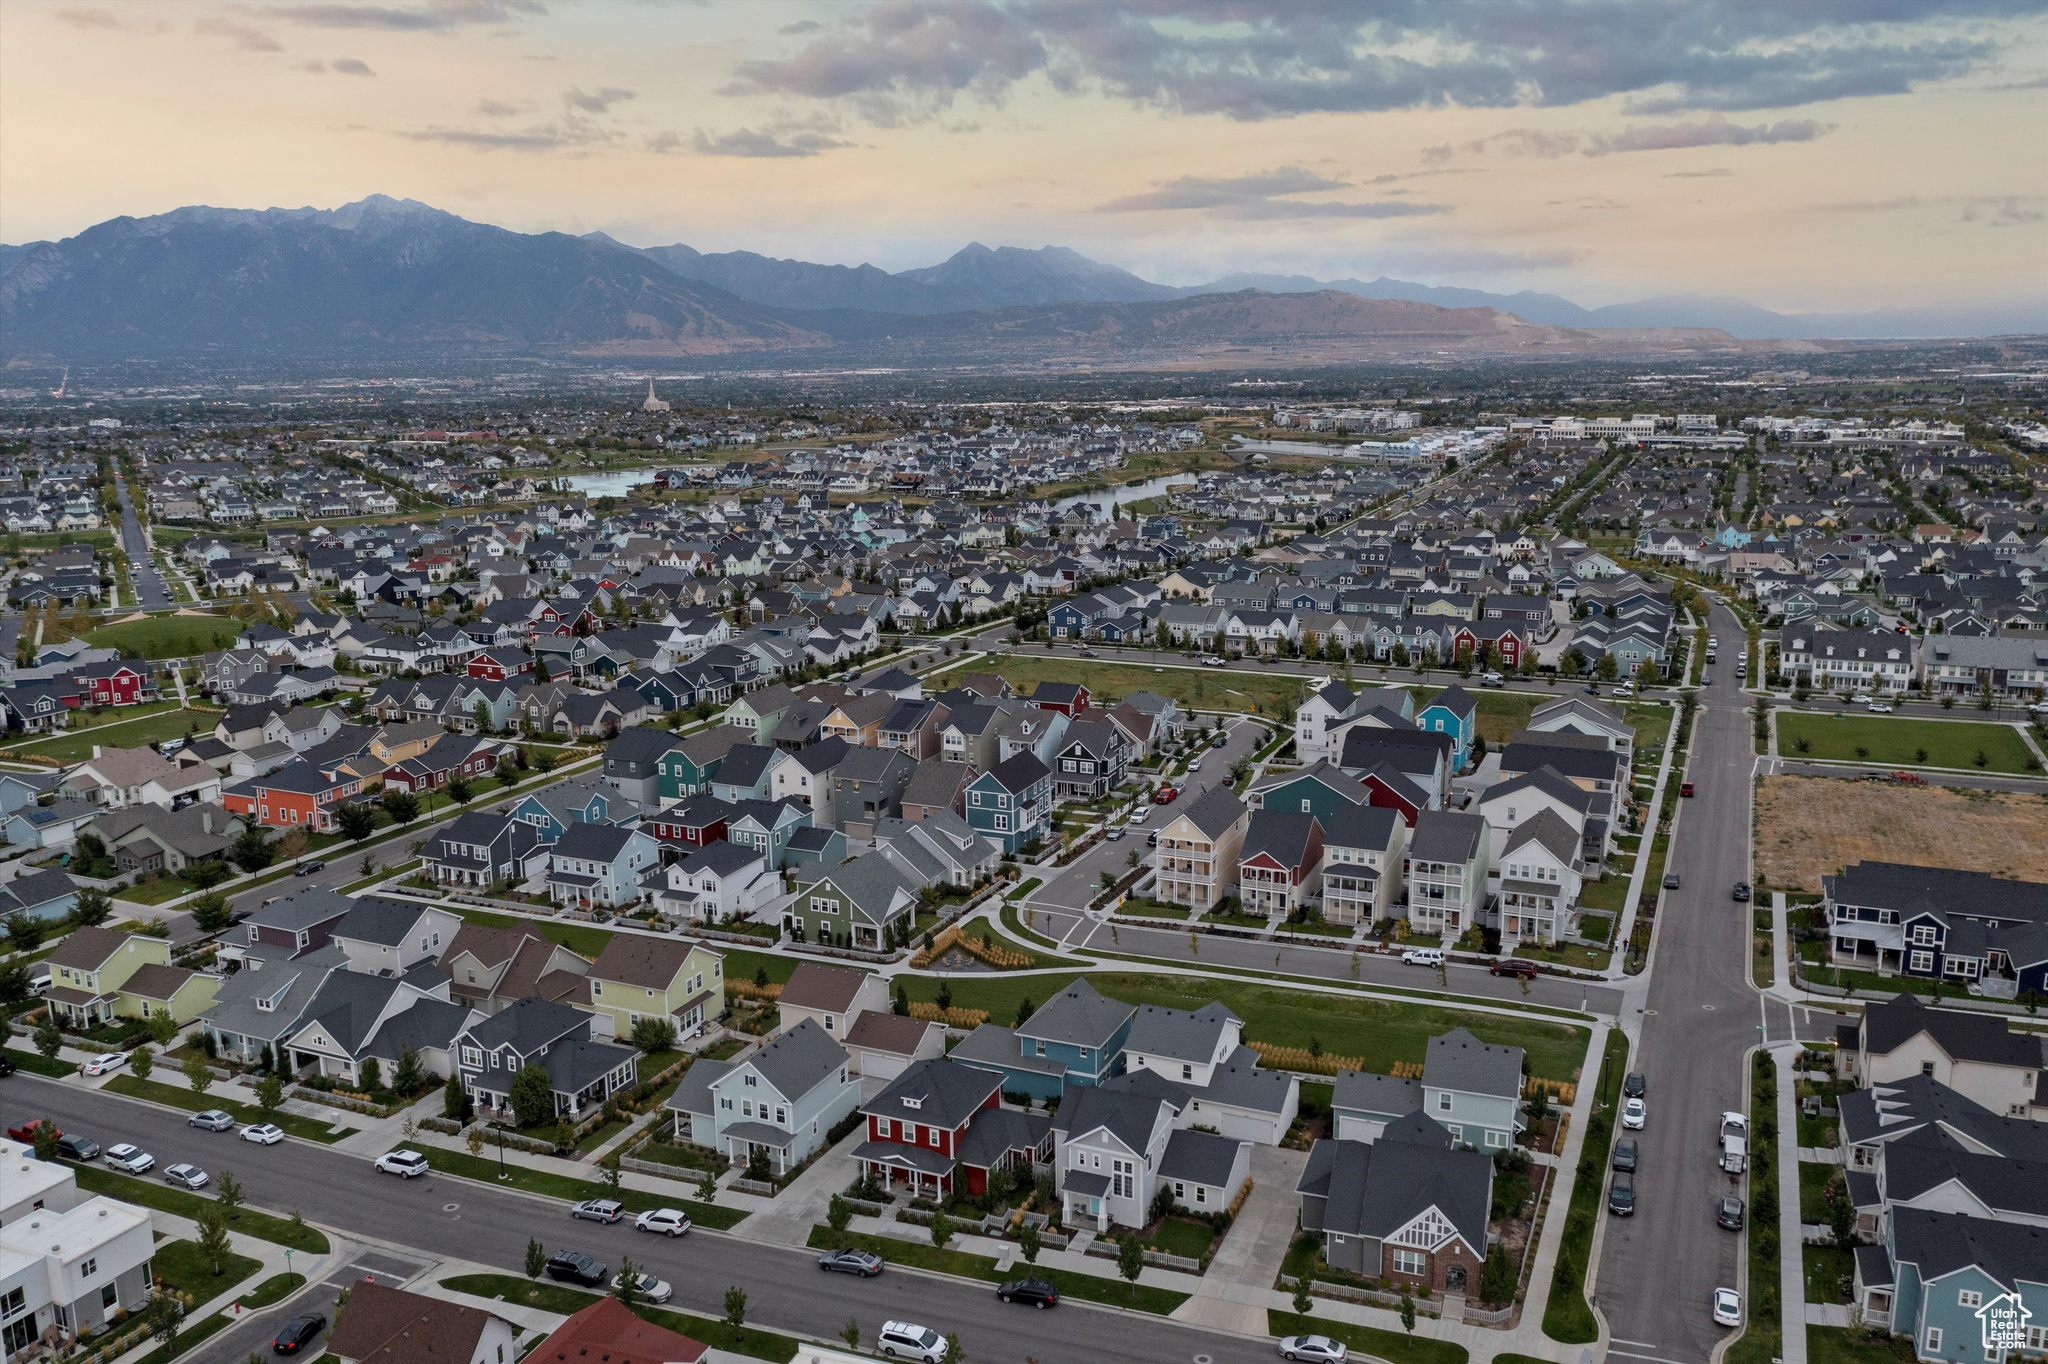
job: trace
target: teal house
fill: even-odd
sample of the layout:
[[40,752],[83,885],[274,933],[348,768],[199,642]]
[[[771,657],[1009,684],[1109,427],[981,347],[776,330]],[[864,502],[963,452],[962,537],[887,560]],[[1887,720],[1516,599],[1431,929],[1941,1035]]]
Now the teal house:
[[710,792],[712,782],[719,772],[726,757],[736,745],[752,745],[753,733],[737,726],[723,724],[681,739],[658,760],[657,771],[658,796],[664,803]]
[[1974,1364],[2041,1352],[2048,1343],[2048,1232],[2036,1225],[1893,1204],[1886,1212],[1886,1246],[1857,1248],[1854,1288],[1867,1321],[1913,1340],[1913,1354],[1920,1360]]
[[1417,724],[1426,731],[1448,734],[1453,738],[1452,772],[1462,771],[1469,763],[1476,730],[1476,703],[1473,697],[1458,685],[1452,684],[1439,693],[1415,717]]
[[1051,998],[1013,1029],[985,1023],[960,1043],[951,1054],[952,1061],[1002,1073],[1004,1093],[1024,1093],[1041,1100],[1059,1097],[1066,1083],[1091,1086],[1125,1073],[1124,1050],[1137,1009],[1133,1006],[1103,996],[1082,977]]
[[1312,814],[1327,828],[1339,812],[1372,804],[1372,793],[1364,783],[1327,761],[1319,761],[1309,767],[1262,777],[1247,790],[1247,803],[1252,809]]
[[969,781],[965,793],[965,819],[974,831],[995,841],[1006,854],[1014,854],[1021,847],[1048,835],[1053,804],[1051,770],[1026,748]]

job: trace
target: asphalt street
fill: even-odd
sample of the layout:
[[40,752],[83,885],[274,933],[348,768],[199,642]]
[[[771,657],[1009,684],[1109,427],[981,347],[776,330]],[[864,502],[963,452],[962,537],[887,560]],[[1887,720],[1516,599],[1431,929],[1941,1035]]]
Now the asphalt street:
[[[1699,794],[1682,802],[1668,867],[1681,877],[1680,889],[1661,893],[1649,989],[1631,1067],[1647,1080],[1647,1127],[1638,1134],[1637,1210],[1631,1218],[1609,1218],[1594,1298],[1612,1329],[1615,1356],[1689,1364],[1705,1361],[1729,1331],[1711,1321],[1710,1300],[1715,1286],[1743,1287],[1738,1274],[1739,1235],[1715,1226],[1715,1198],[1739,1190],[1717,1166],[1720,1113],[1748,1107],[1744,1053],[1763,1037],[1764,1012],[1746,971],[1751,947],[1751,905],[1732,901],[1733,882],[1749,879],[1752,738],[1746,699],[1735,686],[1732,668],[1718,667],[1704,689],[1687,770]],[[1717,605],[1711,625],[1724,638],[1740,634],[1734,614]],[[1789,1021],[1781,1006],[1773,1040],[1785,1040]]]
[[521,1275],[527,1238],[538,1235],[550,1250],[569,1246],[599,1256],[614,1271],[622,1254],[672,1284],[678,1309],[717,1318],[728,1285],[746,1290],[751,1324],[830,1341],[851,1317],[869,1337],[884,1319],[901,1319],[960,1334],[968,1358],[980,1364],[1022,1364],[1027,1354],[1041,1360],[1113,1359],[1141,1364],[1186,1364],[1203,1354],[1220,1364],[1249,1364],[1271,1358],[1272,1343],[1194,1329],[1154,1316],[1091,1307],[1070,1300],[1049,1313],[1002,1305],[990,1289],[893,1267],[873,1281],[820,1273],[810,1253],[751,1241],[701,1229],[678,1241],[638,1234],[627,1220],[611,1227],[569,1220],[565,1203],[433,1174],[408,1182],[375,1173],[367,1161],[295,1138],[268,1148],[191,1127],[182,1115],[147,1104],[22,1073],[0,1082],[0,1106],[10,1124],[29,1116],[48,1116],[64,1131],[83,1131],[102,1143],[131,1140],[156,1156],[158,1170],[177,1161],[195,1162],[215,1177],[231,1168],[252,1207],[283,1213],[296,1209],[329,1232],[382,1242],[386,1250],[432,1260],[461,1259]]
[[135,604],[145,610],[172,606],[172,598],[151,553],[124,480],[116,468],[113,477],[121,514],[121,533],[123,544],[134,572],[128,587],[135,594]]

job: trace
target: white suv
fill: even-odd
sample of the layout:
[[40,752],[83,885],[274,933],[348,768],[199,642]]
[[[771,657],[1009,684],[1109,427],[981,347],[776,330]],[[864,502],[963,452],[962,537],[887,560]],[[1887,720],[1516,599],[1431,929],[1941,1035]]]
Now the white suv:
[[418,1152],[410,1149],[400,1149],[379,1157],[373,1164],[377,1171],[395,1175],[408,1179],[428,1172],[429,1167],[426,1158]]
[[877,1347],[883,1355],[892,1358],[905,1358],[928,1364],[940,1364],[946,1353],[946,1339],[930,1328],[906,1322],[888,1321],[883,1324],[877,1339]]

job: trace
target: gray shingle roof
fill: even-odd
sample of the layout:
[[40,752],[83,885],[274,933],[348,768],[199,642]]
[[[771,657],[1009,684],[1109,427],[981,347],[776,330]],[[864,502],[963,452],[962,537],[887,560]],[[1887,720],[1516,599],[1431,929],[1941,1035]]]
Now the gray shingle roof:
[[1159,1174],[1162,1179],[1186,1181],[1220,1188],[1227,1184],[1242,1146],[1247,1144],[1212,1133],[1184,1129],[1172,1133],[1159,1163]]
[[1136,1012],[1133,1006],[1103,996],[1084,978],[1078,978],[1050,999],[1015,1031],[1019,1037],[1053,1043],[1099,1048],[1107,1044],[1118,1028]]
[[1268,856],[1285,868],[1297,867],[1304,862],[1312,835],[1320,828],[1316,816],[1307,813],[1261,809],[1253,812],[1240,855],[1241,863],[1261,854]]
[[346,914],[354,907],[354,902],[326,885],[313,885],[291,892],[252,913],[247,923],[295,933]]
[[1461,1027],[1429,1040],[1422,1077],[1424,1086],[1511,1098],[1519,1096],[1522,1085],[1523,1048],[1484,1043]]
[[692,1063],[666,1105],[666,1109],[687,1114],[714,1114],[714,1102],[710,1086],[717,1080],[735,1069],[738,1063],[701,1058]]
[[1886,1055],[1925,1031],[1952,1059],[2033,1069],[2042,1067],[2042,1040],[2038,1035],[2012,1032],[2005,1018],[1929,1008],[1905,993],[1890,1001],[1867,1004],[1863,1014],[1862,1043],[1872,1054]]
[[1188,1012],[1152,1005],[1138,1006],[1126,1043],[1126,1050],[1133,1053],[1166,1057],[1205,1064],[1215,1059],[1219,1042],[1229,1022],[1243,1022],[1221,1003],[1212,1002],[1199,1010]]
[[471,1026],[466,1033],[476,1045],[486,1050],[492,1050],[509,1044],[522,1058],[531,1058],[542,1047],[564,1037],[587,1029],[591,1015],[564,1004],[532,997],[515,1000],[509,1006]]
[[357,898],[353,908],[330,930],[334,937],[386,946],[398,945],[425,911],[425,905],[375,896]]
[[[1398,812],[1391,808],[1368,806],[1348,806],[1335,811],[1325,831],[1325,848],[1367,849],[1384,852],[1392,842],[1395,828],[1402,822]],[[1349,873],[1354,869],[1348,866],[1344,869]],[[1417,789],[1417,796],[1424,794]]]
[[1383,1139],[1370,1145],[1354,1141],[1318,1140],[1297,1187],[1301,1193],[1325,1196],[1324,1228],[1332,1233],[1386,1238],[1434,1207],[1446,1217],[1475,1254],[1484,1255],[1493,1171],[1492,1159],[1481,1152],[1444,1149],[1431,1144]]
[[1345,1110],[1389,1119],[1422,1109],[1423,1099],[1420,1080],[1410,1078],[1402,1078],[1371,1072],[1339,1070],[1334,1078],[1332,1104],[1334,1110]]
[[743,1061],[742,1065],[750,1065],[775,1089],[793,1102],[848,1063],[849,1057],[844,1048],[812,1019],[806,1018]]
[[1139,1153],[1145,1152],[1162,1110],[1178,1107],[1157,1095],[1099,1086],[1081,1086],[1068,1083],[1063,1088],[1060,1105],[1053,1119],[1055,1129],[1066,1134],[1068,1140],[1084,1137],[1095,1130],[1106,1130],[1129,1149]]
[[948,1055],[958,1063],[1031,1072],[1057,1077],[1064,1074],[1064,1066],[1056,1060],[1024,1055],[1014,1029],[991,1023],[984,1023],[968,1034]]
[[969,1120],[998,1090],[1001,1078],[989,1071],[962,1065],[941,1057],[916,1061],[878,1095],[860,1107],[865,1114],[952,1130]]
[[1228,784],[1218,784],[1205,791],[1180,812],[1176,818],[1187,820],[1213,841],[1245,815],[1248,807],[1237,796]]
[[1917,1209],[1897,1208],[1892,1211],[1892,1235],[1895,1260],[1916,1266],[1923,1285],[1967,1267],[1975,1266],[2010,1291],[2016,1291],[2021,1280],[2038,1284],[2048,1279],[2048,1228]]
[[1419,813],[1411,834],[1407,855],[1410,859],[1457,864],[1462,863],[1479,854],[1484,845],[1486,822],[1480,815],[1451,811],[1425,810]]

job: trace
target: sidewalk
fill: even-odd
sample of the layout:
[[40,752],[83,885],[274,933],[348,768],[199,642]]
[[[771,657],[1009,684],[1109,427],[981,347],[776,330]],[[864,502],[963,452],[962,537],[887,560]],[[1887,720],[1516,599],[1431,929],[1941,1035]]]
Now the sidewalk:
[[1780,1309],[1782,1340],[1779,1359],[1785,1364],[1808,1364],[1805,1326],[1805,1292],[1800,1215],[1800,1181],[1798,1160],[1795,1064],[1801,1048],[1797,1045],[1780,1043],[1769,1048],[1776,1067],[1776,1113],[1779,1181]]
[[749,1219],[747,1239],[794,1247],[804,1247],[814,1226],[824,1223],[831,1197],[845,1188],[857,1176],[850,1154],[868,1138],[867,1125],[864,1121],[832,1148],[819,1155],[794,1181],[771,1199],[760,1200],[769,1206]]
[[[1665,789],[1671,773],[1682,709],[1674,704],[1655,784],[1646,807],[1649,813],[1637,849],[1620,922],[1616,929],[1613,949],[1617,957],[1624,961],[1640,903],[1643,884],[1651,858]],[[1610,963],[1608,980],[1621,979],[1627,974]]]
[[[188,1331],[214,1314],[225,1311],[233,1321],[235,1302],[274,1276],[288,1272],[285,1248],[272,1243],[229,1230],[230,1248],[236,1254],[257,1260],[260,1268],[219,1295],[193,1305],[184,1318],[184,1329]],[[325,1255],[293,1253],[289,1271],[303,1276],[307,1285],[316,1284],[333,1265],[346,1264],[353,1251],[352,1243],[330,1237],[330,1252]],[[197,1240],[197,1224],[184,1217],[154,1210],[150,1212],[153,1229],[165,1240]],[[133,1364],[158,1350],[161,1344],[152,1337],[108,1364]]]
[[1192,1298],[1173,1313],[1173,1319],[1241,1334],[1264,1335],[1271,1288],[1296,1230],[1298,1209],[1295,1187],[1306,1163],[1307,1153],[1255,1145],[1252,1151],[1253,1190],[1244,1202]]

